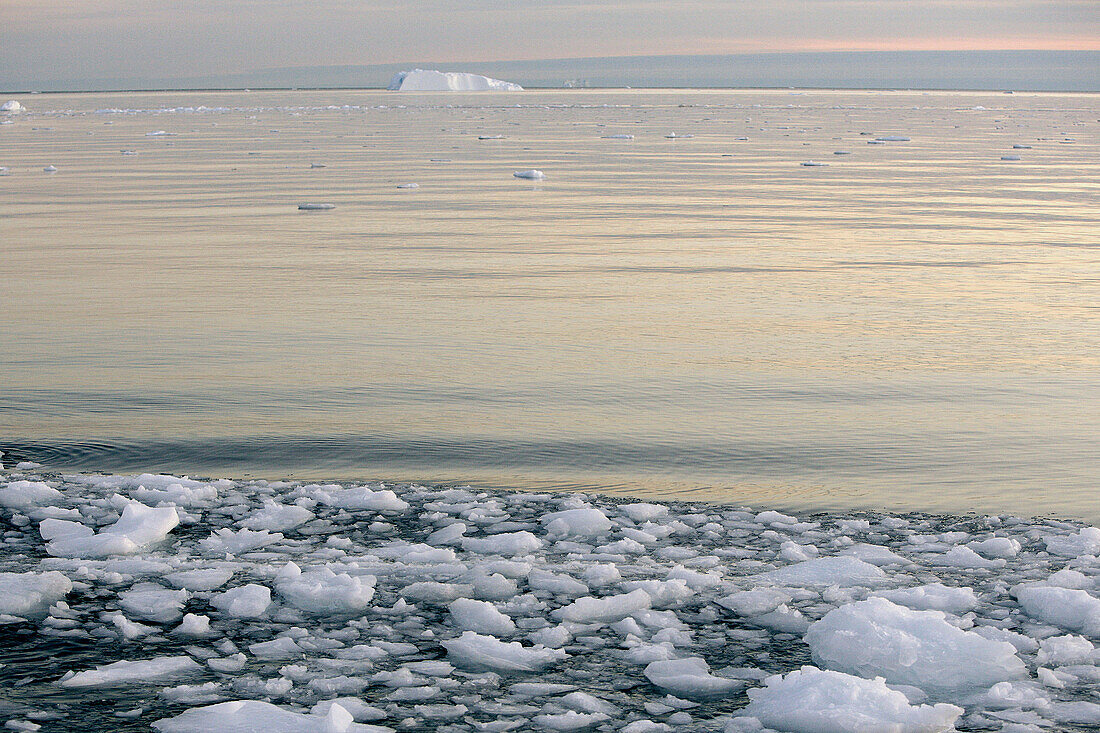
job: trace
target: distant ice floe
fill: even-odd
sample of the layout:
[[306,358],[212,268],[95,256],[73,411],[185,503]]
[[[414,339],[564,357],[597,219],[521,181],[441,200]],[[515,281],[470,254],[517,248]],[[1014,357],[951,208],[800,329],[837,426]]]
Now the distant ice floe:
[[420,187],[419,183],[411,182],[413,183],[407,183],[397,184],[397,189],[416,189]]
[[911,141],[911,138],[907,136],[891,135],[881,136],[875,138],[875,142],[907,142]]
[[9,100],[0,105],[0,113],[18,113],[25,112],[26,108],[17,100]]
[[533,169],[513,172],[513,176],[520,179],[537,180],[543,180],[547,177],[541,170]]
[[627,134],[614,134],[602,136],[603,139],[628,140],[634,140],[635,136],[632,134]]
[[[723,505],[384,484],[203,480],[161,475],[55,475],[24,461],[0,479],[0,519],[5,529],[5,569],[0,574],[0,622],[53,659],[51,667],[13,655],[4,671],[25,680],[11,717],[49,706],[60,685],[68,696],[94,696],[100,707],[165,733],[198,731],[327,732],[597,730],[619,733],[758,733],[941,732],[967,730],[1083,730],[1100,723],[1095,691],[1100,671],[1100,529],[1056,520],[884,513],[792,515]],[[66,725],[80,730],[82,710],[68,708]]]
[[336,204],[326,203],[303,203],[298,205],[298,209],[304,211],[313,211],[330,210],[336,208]]
[[398,91],[523,91],[523,87],[517,84],[475,74],[459,72],[443,72],[435,70],[414,69],[397,73],[392,77],[387,89]]
[[48,165],[43,168],[43,171],[49,173],[53,173],[58,171],[57,167],[53,165]]
[[829,165],[828,163],[818,162],[812,160],[808,161],[804,161],[799,165],[806,167],[826,167]]

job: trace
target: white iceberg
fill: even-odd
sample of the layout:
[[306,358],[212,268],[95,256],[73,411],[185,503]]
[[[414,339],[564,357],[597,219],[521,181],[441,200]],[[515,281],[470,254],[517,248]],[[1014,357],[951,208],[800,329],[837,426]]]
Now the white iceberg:
[[18,100],[9,100],[0,105],[0,112],[7,113],[18,113],[26,111],[26,109]]
[[435,70],[414,69],[397,73],[392,77],[387,89],[398,91],[523,91],[523,87],[517,84],[475,74],[459,72],[443,72]]
[[139,502],[131,501],[125,507],[119,519],[112,525],[97,533],[80,523],[46,519],[39,525],[43,538],[50,541],[45,550],[53,556],[90,558],[134,554],[149,546],[164,540],[179,523],[179,515],[174,507],[149,507]]

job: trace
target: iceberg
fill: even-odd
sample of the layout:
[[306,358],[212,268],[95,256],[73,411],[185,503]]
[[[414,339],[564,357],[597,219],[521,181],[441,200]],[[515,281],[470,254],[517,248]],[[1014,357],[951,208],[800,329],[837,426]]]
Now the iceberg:
[[412,69],[414,70],[398,72],[391,79],[387,89],[397,91],[523,91],[523,87],[514,83],[469,73],[455,72],[443,72],[435,70]]
[[15,113],[24,112],[26,109],[18,100],[9,100],[0,105],[0,112],[9,113]]

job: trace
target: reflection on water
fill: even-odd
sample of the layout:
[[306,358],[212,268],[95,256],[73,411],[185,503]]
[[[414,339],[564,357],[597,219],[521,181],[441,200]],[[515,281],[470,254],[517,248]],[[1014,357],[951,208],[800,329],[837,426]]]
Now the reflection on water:
[[[31,112],[0,128],[3,271],[0,448],[62,468],[175,471],[227,475],[381,478],[516,487],[582,488],[816,508],[870,507],[1055,513],[1099,519],[1100,405],[1100,147],[1096,95],[806,92],[533,92],[514,95],[414,95],[350,91],[35,96]],[[512,170],[544,170],[544,182],[517,181]],[[332,212],[298,212],[302,202],[335,203]],[[867,144],[885,134],[912,141]]]

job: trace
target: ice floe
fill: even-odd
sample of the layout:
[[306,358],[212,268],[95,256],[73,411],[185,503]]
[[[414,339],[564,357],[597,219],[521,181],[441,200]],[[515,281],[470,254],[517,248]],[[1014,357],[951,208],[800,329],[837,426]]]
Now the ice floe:
[[330,210],[336,208],[335,204],[327,203],[303,203],[298,205],[298,209],[304,211],[311,211]]
[[531,169],[527,170],[513,172],[513,176],[521,179],[538,180],[542,180],[546,178],[546,176],[542,171],[535,169]]
[[[1048,730],[1083,730],[1100,720],[1094,692],[1100,682],[1099,529],[1055,520],[879,514],[803,516],[709,504],[640,502],[588,495],[528,494],[405,485],[207,480],[151,474],[58,476],[27,466],[0,479],[0,513],[7,552],[0,578],[0,621],[24,643],[54,651],[44,673],[13,656],[4,670],[35,681],[20,688],[21,700],[38,693],[42,709],[59,683],[69,695],[93,694],[112,705],[118,720],[139,720],[160,730],[400,730],[815,731]],[[33,720],[34,706],[17,704],[8,718]]]

